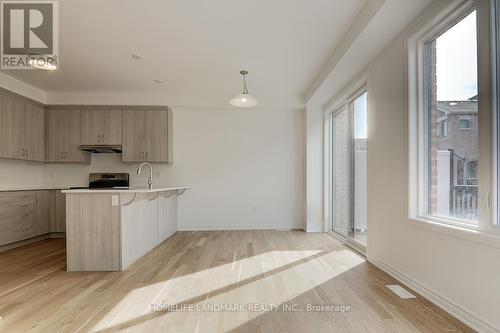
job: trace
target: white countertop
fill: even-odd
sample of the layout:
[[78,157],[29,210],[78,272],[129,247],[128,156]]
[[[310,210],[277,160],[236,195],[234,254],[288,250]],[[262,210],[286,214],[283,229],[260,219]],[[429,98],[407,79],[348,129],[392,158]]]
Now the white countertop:
[[21,186],[17,187],[12,187],[0,188],[0,192],[19,191],[33,191],[52,190],[61,190],[68,189],[68,187],[61,187],[43,186]]
[[171,191],[180,190],[185,190],[191,187],[179,186],[181,187],[160,187],[151,189],[145,188],[138,188],[122,189],[118,188],[112,189],[71,189],[63,190],[62,193],[73,194],[107,194],[130,193],[151,193]]

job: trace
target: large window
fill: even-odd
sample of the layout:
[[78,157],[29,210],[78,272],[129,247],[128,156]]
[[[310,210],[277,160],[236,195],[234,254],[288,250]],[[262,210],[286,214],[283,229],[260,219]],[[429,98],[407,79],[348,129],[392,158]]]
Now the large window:
[[456,219],[468,223],[477,223],[478,207],[478,120],[477,39],[476,9],[472,8],[458,17],[456,21],[425,42],[426,60],[424,64],[426,101],[425,109],[426,135],[427,143],[425,157],[427,166],[426,179],[427,188],[425,213],[433,216]]
[[495,62],[500,63],[498,52],[492,56],[492,51],[498,49],[499,40],[492,42],[500,37],[498,32],[492,37],[492,32],[498,30],[498,15],[492,15],[492,3],[500,4],[500,0],[471,0],[446,4],[408,40],[409,116],[409,215],[411,223],[432,222],[424,226],[434,227],[438,224],[449,224],[465,228],[491,232],[500,232],[492,225],[498,223],[498,208],[500,200],[497,194],[500,183],[498,148],[500,144],[500,136],[494,136],[494,127],[500,128],[500,121],[496,114],[499,102],[500,91],[498,68],[494,69]]

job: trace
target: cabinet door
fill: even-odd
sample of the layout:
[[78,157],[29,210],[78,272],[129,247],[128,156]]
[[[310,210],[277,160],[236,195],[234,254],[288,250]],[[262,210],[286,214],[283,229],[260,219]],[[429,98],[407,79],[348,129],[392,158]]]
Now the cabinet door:
[[100,126],[101,118],[99,115],[100,111],[96,110],[80,110],[81,118],[81,137],[80,144],[101,144],[101,137]]
[[0,94],[0,157],[4,157],[6,156],[7,148],[6,141],[4,137],[6,135],[4,134],[5,130],[4,126],[6,119],[5,121],[4,103],[5,98],[3,94]]
[[162,110],[157,111],[146,111],[146,150],[146,160],[150,162],[155,162],[164,163],[168,162],[168,111]]
[[64,162],[65,142],[65,116],[63,110],[48,110],[46,113],[46,161],[49,162]]
[[50,232],[50,201],[50,191],[36,191],[36,213],[35,230],[37,235],[46,234]]
[[25,141],[25,128],[24,124],[25,118],[24,105],[24,101],[21,100],[14,97],[5,95],[4,98],[4,120],[2,126],[2,130],[3,134],[2,139],[5,151],[3,157],[17,159],[26,159],[26,148],[24,147]]
[[122,144],[122,110],[99,110],[100,126],[100,144],[115,144],[117,145]]
[[123,111],[123,124],[122,131],[123,143],[122,162],[141,162],[146,160],[145,151],[146,153],[146,142],[145,131],[146,111],[134,110]]
[[[157,235],[158,230],[157,223],[157,200],[149,200],[148,194],[137,194],[136,199],[129,205],[121,207],[121,236],[122,266],[122,270],[126,268],[133,262],[148,252],[158,244]],[[130,200],[127,195],[126,201]],[[141,220],[141,224],[136,222]]]
[[51,232],[66,232],[66,198],[65,194],[58,190],[55,193],[55,207],[54,222],[51,228]]
[[31,103],[25,103],[25,138],[24,136],[25,144],[25,148],[27,151],[27,159],[35,161],[45,161],[45,146],[44,142],[45,138],[45,120],[44,111],[41,106]]
[[90,153],[84,152],[79,149],[80,145],[81,130],[80,125],[80,110],[64,110],[64,121],[65,125],[64,130],[64,139],[65,137],[64,146],[64,162],[79,163],[86,163],[90,162]]
[[158,244],[164,241],[174,234],[177,230],[177,197],[178,196],[174,195],[167,197],[170,194],[161,193],[157,199],[158,205],[158,216],[157,220],[158,230],[157,234],[158,240]]

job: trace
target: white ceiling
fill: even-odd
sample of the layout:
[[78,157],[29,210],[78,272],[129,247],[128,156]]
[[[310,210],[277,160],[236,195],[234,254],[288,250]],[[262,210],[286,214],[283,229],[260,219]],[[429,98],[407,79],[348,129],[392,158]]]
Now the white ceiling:
[[[241,90],[240,68],[249,70],[248,82],[250,92],[258,98],[262,106],[282,108],[303,106],[305,93],[367,0],[255,0],[251,1],[233,0],[162,0],[146,1],[114,0],[60,0],[60,70],[53,72],[34,70],[10,70],[7,74],[48,92],[80,93],[85,92],[142,92],[168,95],[179,105],[227,105],[228,99]],[[140,54],[144,59],[137,61],[132,59],[130,54]],[[153,79],[163,80],[163,84],[152,83]]]

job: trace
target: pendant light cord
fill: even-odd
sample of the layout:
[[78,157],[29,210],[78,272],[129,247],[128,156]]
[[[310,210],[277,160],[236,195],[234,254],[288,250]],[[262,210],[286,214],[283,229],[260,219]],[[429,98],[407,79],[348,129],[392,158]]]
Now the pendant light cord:
[[242,74],[243,76],[243,94],[248,94],[248,91],[246,81],[246,74]]

